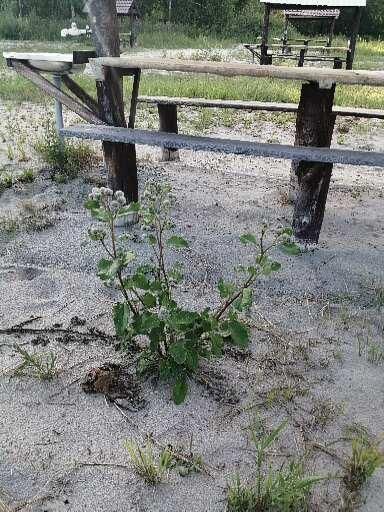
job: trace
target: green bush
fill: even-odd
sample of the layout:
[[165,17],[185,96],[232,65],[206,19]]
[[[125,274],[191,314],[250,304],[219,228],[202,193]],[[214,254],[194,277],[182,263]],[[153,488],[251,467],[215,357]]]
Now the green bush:
[[95,156],[93,149],[87,144],[83,142],[64,141],[59,137],[53,124],[47,123],[44,135],[35,145],[35,149],[49,167],[54,178],[61,182],[70,179],[76,178],[81,171],[92,168]]

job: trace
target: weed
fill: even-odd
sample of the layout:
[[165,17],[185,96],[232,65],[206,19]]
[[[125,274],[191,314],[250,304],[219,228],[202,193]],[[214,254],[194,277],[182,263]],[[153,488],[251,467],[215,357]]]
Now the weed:
[[53,211],[56,207],[45,203],[41,203],[31,200],[26,200],[21,202],[16,213],[14,212],[10,212],[3,214],[0,218],[0,232],[11,234],[21,231],[33,232],[36,231],[41,231],[53,225],[56,217]]
[[44,381],[47,380],[52,380],[57,374],[57,357],[52,352],[40,354],[27,352],[27,350],[16,344],[15,351],[22,357],[22,362],[15,368],[14,373],[15,376],[30,376]]
[[35,145],[35,149],[51,169],[53,179],[57,179],[58,183],[62,183],[77,177],[81,171],[92,168],[95,154],[90,146],[82,142],[64,142],[58,135],[55,128],[52,123],[49,122],[46,124],[44,136]]
[[212,110],[202,108],[204,109],[199,109],[198,115],[197,119],[193,123],[195,130],[199,132],[203,132],[208,130],[212,127],[214,118],[214,114]]
[[267,393],[266,402],[267,407],[272,407],[293,401],[295,397],[306,394],[308,390],[302,390],[295,387],[291,385],[284,386],[278,386],[273,388]]
[[380,443],[376,442],[373,442],[366,437],[358,437],[352,441],[351,454],[345,465],[345,473],[343,479],[343,481],[347,490],[352,493],[358,491],[376,471],[384,466],[384,454],[379,447]]
[[342,413],[343,409],[342,405],[336,404],[329,399],[325,399],[323,400],[319,400],[312,408],[310,412],[312,419],[312,425],[321,428],[319,429],[324,429],[327,425],[333,421]]
[[378,365],[384,363],[384,350],[383,346],[382,346],[377,343],[370,343],[367,349],[367,353],[366,357],[368,362]]
[[18,173],[11,173],[5,167],[0,169],[0,194],[14,185],[18,183],[29,183],[33,182],[35,178],[35,174],[33,170],[27,169]]
[[14,180],[12,176],[9,172],[1,172],[0,177],[0,193],[4,192],[7,189],[12,187],[14,183]]
[[276,470],[269,467],[265,475],[264,468],[267,458],[267,451],[275,442],[286,425],[285,421],[269,434],[260,439],[253,434],[252,438],[256,451],[256,469],[255,482],[252,486],[242,484],[238,476],[229,488],[227,498],[227,512],[303,512],[309,510],[309,497],[313,488],[322,478],[310,476],[305,476],[304,467],[301,461],[292,461],[289,465]]
[[131,441],[126,441],[125,446],[129,454],[134,471],[149,485],[155,485],[163,481],[171,466],[173,459],[171,452],[167,448],[162,450],[159,454],[155,454],[153,443],[149,440],[144,447],[140,447],[137,442]]
[[[127,344],[138,345],[138,339],[146,339],[147,345],[138,362],[138,371],[145,375],[153,373],[173,384],[173,399],[178,405],[184,401],[188,391],[188,378],[196,374],[201,359],[222,355],[224,344],[229,343],[243,349],[250,343],[250,331],[245,318],[253,303],[253,288],[262,276],[268,276],[281,269],[281,264],[268,257],[271,250],[279,246],[288,254],[297,254],[301,251],[290,241],[291,229],[281,230],[267,242],[268,229],[264,227],[259,240],[252,234],[244,234],[239,241],[252,249],[248,264],[238,267],[239,279],[234,282],[219,281],[218,288],[221,304],[215,311],[207,307],[198,312],[185,309],[178,304],[175,298],[175,291],[183,280],[182,266],[179,262],[170,268],[167,263],[168,251],[182,251],[190,246],[183,237],[169,233],[174,226],[170,216],[174,201],[168,186],[151,184],[144,193],[142,205],[134,204],[127,206],[123,192],[119,191],[114,194],[110,189],[94,189],[86,205],[93,217],[104,224],[106,229],[92,228],[89,233],[92,240],[99,242],[107,256],[98,265],[98,275],[107,285],[115,285],[122,294],[123,301],[114,306],[114,321],[117,335]],[[118,237],[116,230],[117,220],[139,213],[144,240],[150,246],[152,259],[145,265],[135,265],[136,254],[124,247],[128,237]]]

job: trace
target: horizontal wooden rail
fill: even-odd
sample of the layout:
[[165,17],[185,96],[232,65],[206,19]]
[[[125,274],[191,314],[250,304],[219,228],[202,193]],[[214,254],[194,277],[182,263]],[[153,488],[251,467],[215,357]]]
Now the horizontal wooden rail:
[[256,66],[252,64],[219,62],[192,61],[177,59],[162,59],[131,57],[103,57],[89,60],[94,70],[95,74],[100,75],[100,70],[104,66],[120,69],[123,75],[125,70],[139,69],[146,70],[154,70],[174,72],[183,72],[209,74],[231,77],[242,76],[291,80],[318,82],[322,88],[329,88],[334,83],[354,85],[384,86],[384,71],[350,70],[345,70],[311,67],[300,68],[283,66]]
[[[298,109],[298,105],[294,103],[286,103],[264,102],[252,101],[207,99],[201,98],[184,98],[160,96],[141,96],[137,99],[140,103],[198,107],[207,108],[228,108],[241,110],[260,111],[283,112],[289,112],[296,113]],[[336,115],[346,117],[369,118],[384,119],[384,110],[334,106],[333,111]]]
[[[340,47],[324,46],[308,45],[302,44],[302,45],[286,43],[277,44],[278,43],[268,44],[268,48],[278,48],[287,47],[297,49],[317,50],[328,51],[349,51],[349,47]],[[250,45],[244,45],[248,48],[255,48],[260,49],[262,45],[260,44],[252,44]]]
[[61,134],[66,137],[75,137],[83,139],[99,140],[103,141],[164,147],[174,149],[189,149],[199,151],[221,152],[229,154],[248,155],[279,158],[293,160],[373,166],[384,167],[384,153],[379,153],[322,148],[260,143],[237,140],[179,135],[170,133],[95,125],[80,125],[62,129]]

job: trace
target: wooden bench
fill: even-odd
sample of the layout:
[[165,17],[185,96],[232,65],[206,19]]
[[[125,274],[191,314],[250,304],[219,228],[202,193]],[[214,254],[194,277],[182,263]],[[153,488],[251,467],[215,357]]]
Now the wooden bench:
[[197,151],[207,151],[241,155],[248,155],[314,162],[331,163],[384,167],[384,153],[377,153],[365,151],[358,151],[311,147],[307,146],[293,146],[228,139],[194,136],[152,131],[91,124],[89,125],[78,125],[62,129],[61,134],[66,137],[74,137],[83,139],[98,140],[116,143],[133,144],[167,147],[175,150],[180,149],[189,149]]
[[[211,100],[200,98],[186,98],[155,96],[139,96],[138,102],[144,104],[157,105],[159,116],[160,131],[178,134],[178,118],[177,107],[184,107],[213,108],[253,111],[282,112],[289,113],[297,113],[299,105],[292,103],[261,102],[255,101],[225,100]],[[369,118],[384,119],[384,110],[347,107],[333,107],[333,112],[336,116],[362,118]],[[162,147],[162,161],[172,161],[180,159],[177,149],[169,147]]]
[[[298,104],[294,103],[233,100],[210,99],[200,98],[186,98],[162,96],[138,96],[138,103],[160,105],[173,105],[179,107],[188,107],[211,108],[230,109],[250,111],[284,112],[297,113],[298,109]],[[333,113],[338,116],[345,117],[368,118],[384,119],[384,110],[376,109],[368,109],[356,107],[333,106]]]

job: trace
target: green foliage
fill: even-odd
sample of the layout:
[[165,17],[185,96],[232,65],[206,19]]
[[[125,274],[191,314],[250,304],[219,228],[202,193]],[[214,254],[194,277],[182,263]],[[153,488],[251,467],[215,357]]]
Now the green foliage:
[[144,447],[140,447],[137,442],[130,441],[126,441],[125,446],[130,457],[133,468],[138,475],[143,478],[146,483],[150,485],[155,485],[160,483],[165,477],[170,468],[173,461],[173,457],[171,453],[167,448],[162,450],[159,454],[156,454],[152,442],[148,441]]
[[90,146],[83,142],[64,141],[59,137],[53,124],[49,121],[46,125],[44,136],[35,145],[35,149],[52,171],[53,178],[59,182],[63,182],[77,177],[79,173],[83,170],[92,168],[95,155]]
[[16,344],[15,351],[22,357],[22,362],[14,369],[14,375],[19,376],[30,376],[42,380],[52,380],[57,374],[57,357],[52,352],[40,354],[27,352],[27,350]]
[[11,173],[5,168],[0,168],[0,194],[17,183],[29,183],[33,182],[35,178],[35,174],[33,170],[27,169],[21,172],[17,173]]
[[[283,230],[266,243],[267,228],[263,228],[259,241],[251,234],[244,235],[240,240],[250,248],[249,263],[238,268],[239,278],[233,282],[219,281],[217,288],[222,302],[216,310],[207,307],[199,311],[191,311],[179,305],[175,297],[175,292],[183,279],[182,266],[179,262],[172,266],[168,264],[167,251],[177,252],[188,249],[188,242],[181,236],[173,234],[174,226],[170,216],[174,201],[169,187],[151,184],[144,193],[142,204],[127,205],[122,191],[114,193],[108,189],[94,189],[86,205],[94,219],[104,224],[104,228],[96,227],[89,230],[91,239],[100,243],[107,256],[98,263],[98,275],[106,284],[118,286],[124,300],[114,306],[114,321],[117,335],[122,338],[125,346],[136,344],[138,337],[146,339],[147,345],[139,360],[138,371],[143,374],[156,373],[161,379],[171,382],[173,386],[172,396],[175,403],[180,404],[185,400],[188,390],[188,379],[197,371],[201,359],[220,356],[226,342],[245,349],[251,340],[246,320],[247,314],[253,303],[252,290],[258,280],[279,270],[281,265],[270,258],[269,254],[274,247],[290,244],[291,230]],[[134,251],[125,248],[126,236],[119,237],[116,232],[116,223],[119,219],[138,211],[144,240],[151,248],[152,258],[145,264],[138,265]]]
[[313,488],[322,478],[309,476],[305,476],[303,463],[295,460],[277,470],[269,467],[265,473],[264,468],[267,462],[268,451],[276,441],[286,426],[285,421],[269,434],[259,438],[255,432],[251,433],[256,452],[256,468],[255,483],[250,486],[242,483],[238,476],[229,488],[227,498],[227,512],[304,512],[309,510],[309,497]]
[[358,491],[376,471],[384,466],[384,452],[380,450],[379,443],[372,442],[367,436],[360,436],[352,441],[352,451],[350,456],[345,465],[345,474],[343,480],[347,490],[351,492]]

